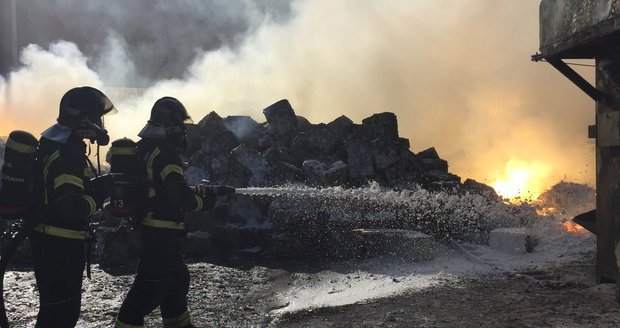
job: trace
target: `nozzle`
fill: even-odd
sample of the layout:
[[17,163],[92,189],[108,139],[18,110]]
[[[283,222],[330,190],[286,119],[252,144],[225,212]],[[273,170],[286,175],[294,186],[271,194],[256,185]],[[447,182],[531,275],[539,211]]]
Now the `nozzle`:
[[211,194],[217,196],[224,196],[231,195],[236,193],[236,189],[233,187],[225,185],[206,185],[201,184],[189,187],[197,194],[200,195],[204,195]]
[[221,185],[219,186],[215,186],[216,189],[215,194],[219,196],[224,196],[231,195],[236,193],[236,189],[233,187],[225,185]]

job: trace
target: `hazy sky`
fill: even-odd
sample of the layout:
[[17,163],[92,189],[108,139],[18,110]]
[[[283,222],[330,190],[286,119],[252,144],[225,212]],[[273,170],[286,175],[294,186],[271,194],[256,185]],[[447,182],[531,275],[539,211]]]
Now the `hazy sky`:
[[[152,103],[161,96],[172,95],[183,101],[196,121],[213,110],[222,115],[250,115],[260,122],[264,121],[261,109],[280,99],[288,98],[296,112],[314,123],[328,122],[343,114],[358,122],[375,113],[389,111],[398,114],[400,135],[409,139],[414,153],[434,146],[441,157],[448,160],[452,173],[490,184],[516,173],[533,174],[527,188],[537,191],[563,179],[594,184],[594,141],[587,139],[587,126],[594,123],[594,102],[548,64],[531,62],[530,58],[538,49],[538,0],[367,0],[295,0],[290,3],[273,1],[257,6],[254,1],[194,1],[186,0],[171,20],[165,9],[149,16],[148,11],[135,16],[126,14],[114,17],[125,19],[99,28],[98,47],[80,44],[81,40],[63,41],[59,37],[28,46],[21,51],[21,66],[1,82],[0,134],[19,128],[38,133],[54,121],[60,96],[72,86],[88,84],[102,88],[117,102],[120,113],[108,119],[107,125],[113,137],[134,137],[146,120]],[[134,86],[150,86],[140,98],[127,98],[111,87],[121,85]],[[61,10],[52,10],[57,25],[62,26],[65,19]],[[593,76],[594,68],[578,68],[590,80]],[[96,12],[102,8],[90,2],[88,9]],[[93,20],[82,17],[81,24],[87,25]],[[169,2],[156,1],[155,9]]]

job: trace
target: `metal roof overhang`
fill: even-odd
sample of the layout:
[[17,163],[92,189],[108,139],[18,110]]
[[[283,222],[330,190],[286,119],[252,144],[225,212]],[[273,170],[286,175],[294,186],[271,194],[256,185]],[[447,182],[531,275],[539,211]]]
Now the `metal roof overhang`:
[[[620,16],[613,14],[589,26],[583,26],[568,28],[555,23],[567,18],[556,12],[544,12],[543,7],[545,0],[541,5],[541,40],[540,51],[532,56],[532,61],[547,61],[595,101],[600,101],[603,94],[564,62],[564,59],[594,59],[620,47]],[[561,19],[557,19],[559,14]],[[559,37],[554,38],[557,34]]]
[[565,59],[594,59],[611,51],[615,48],[620,48],[620,16],[616,16],[581,30],[567,37],[540,46],[540,52],[532,55],[532,61],[547,61],[561,73],[595,101],[600,101],[602,94],[597,89],[563,61]]
[[614,16],[597,24],[578,31],[573,34],[561,39],[540,46],[540,52],[532,56],[532,60],[537,61],[550,58],[569,59],[594,59],[610,50],[610,44],[616,44],[620,47],[620,16]]

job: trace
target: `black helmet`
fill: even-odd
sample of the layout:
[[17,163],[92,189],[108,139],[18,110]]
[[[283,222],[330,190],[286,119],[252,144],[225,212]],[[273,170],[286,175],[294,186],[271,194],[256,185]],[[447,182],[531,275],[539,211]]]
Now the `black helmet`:
[[153,106],[151,112],[149,123],[166,127],[180,126],[180,125],[193,123],[193,121],[182,103],[174,97],[164,97],[157,100]]
[[96,141],[101,145],[105,145],[110,141],[106,131],[103,126],[102,116],[111,113],[117,113],[116,109],[108,97],[99,90],[88,86],[74,88],[66,92],[61,99],[59,112],[58,123],[77,131],[84,138],[90,139],[92,142]]
[[102,116],[109,113],[116,112],[116,109],[108,97],[99,90],[88,86],[77,87],[70,90],[65,93],[62,98],[60,104],[59,116],[57,120],[60,124],[76,129],[80,127],[81,122],[86,119],[93,123],[99,122]]
[[152,108],[150,118],[146,127],[140,132],[139,136],[150,138],[164,138],[176,147],[180,152],[184,152],[187,147],[187,141],[186,128],[185,124],[191,124],[193,122],[186,109],[180,101],[173,97],[162,97],[156,101]]

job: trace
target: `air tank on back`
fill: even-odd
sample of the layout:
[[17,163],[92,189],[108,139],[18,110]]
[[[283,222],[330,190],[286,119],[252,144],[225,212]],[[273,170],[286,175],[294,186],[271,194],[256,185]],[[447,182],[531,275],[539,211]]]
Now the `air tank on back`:
[[142,201],[144,201],[144,187],[140,178],[140,164],[137,152],[136,143],[127,137],[113,141],[111,145],[109,162],[111,166],[112,182],[112,188],[110,196],[110,205],[109,210],[113,215],[121,217],[132,217],[136,215]]
[[2,166],[2,172],[0,180],[0,218],[12,220],[27,217],[31,211],[31,207],[33,199],[34,177],[34,172],[38,140],[31,134],[27,132],[17,130],[10,133],[5,145],[4,156],[4,162]]

